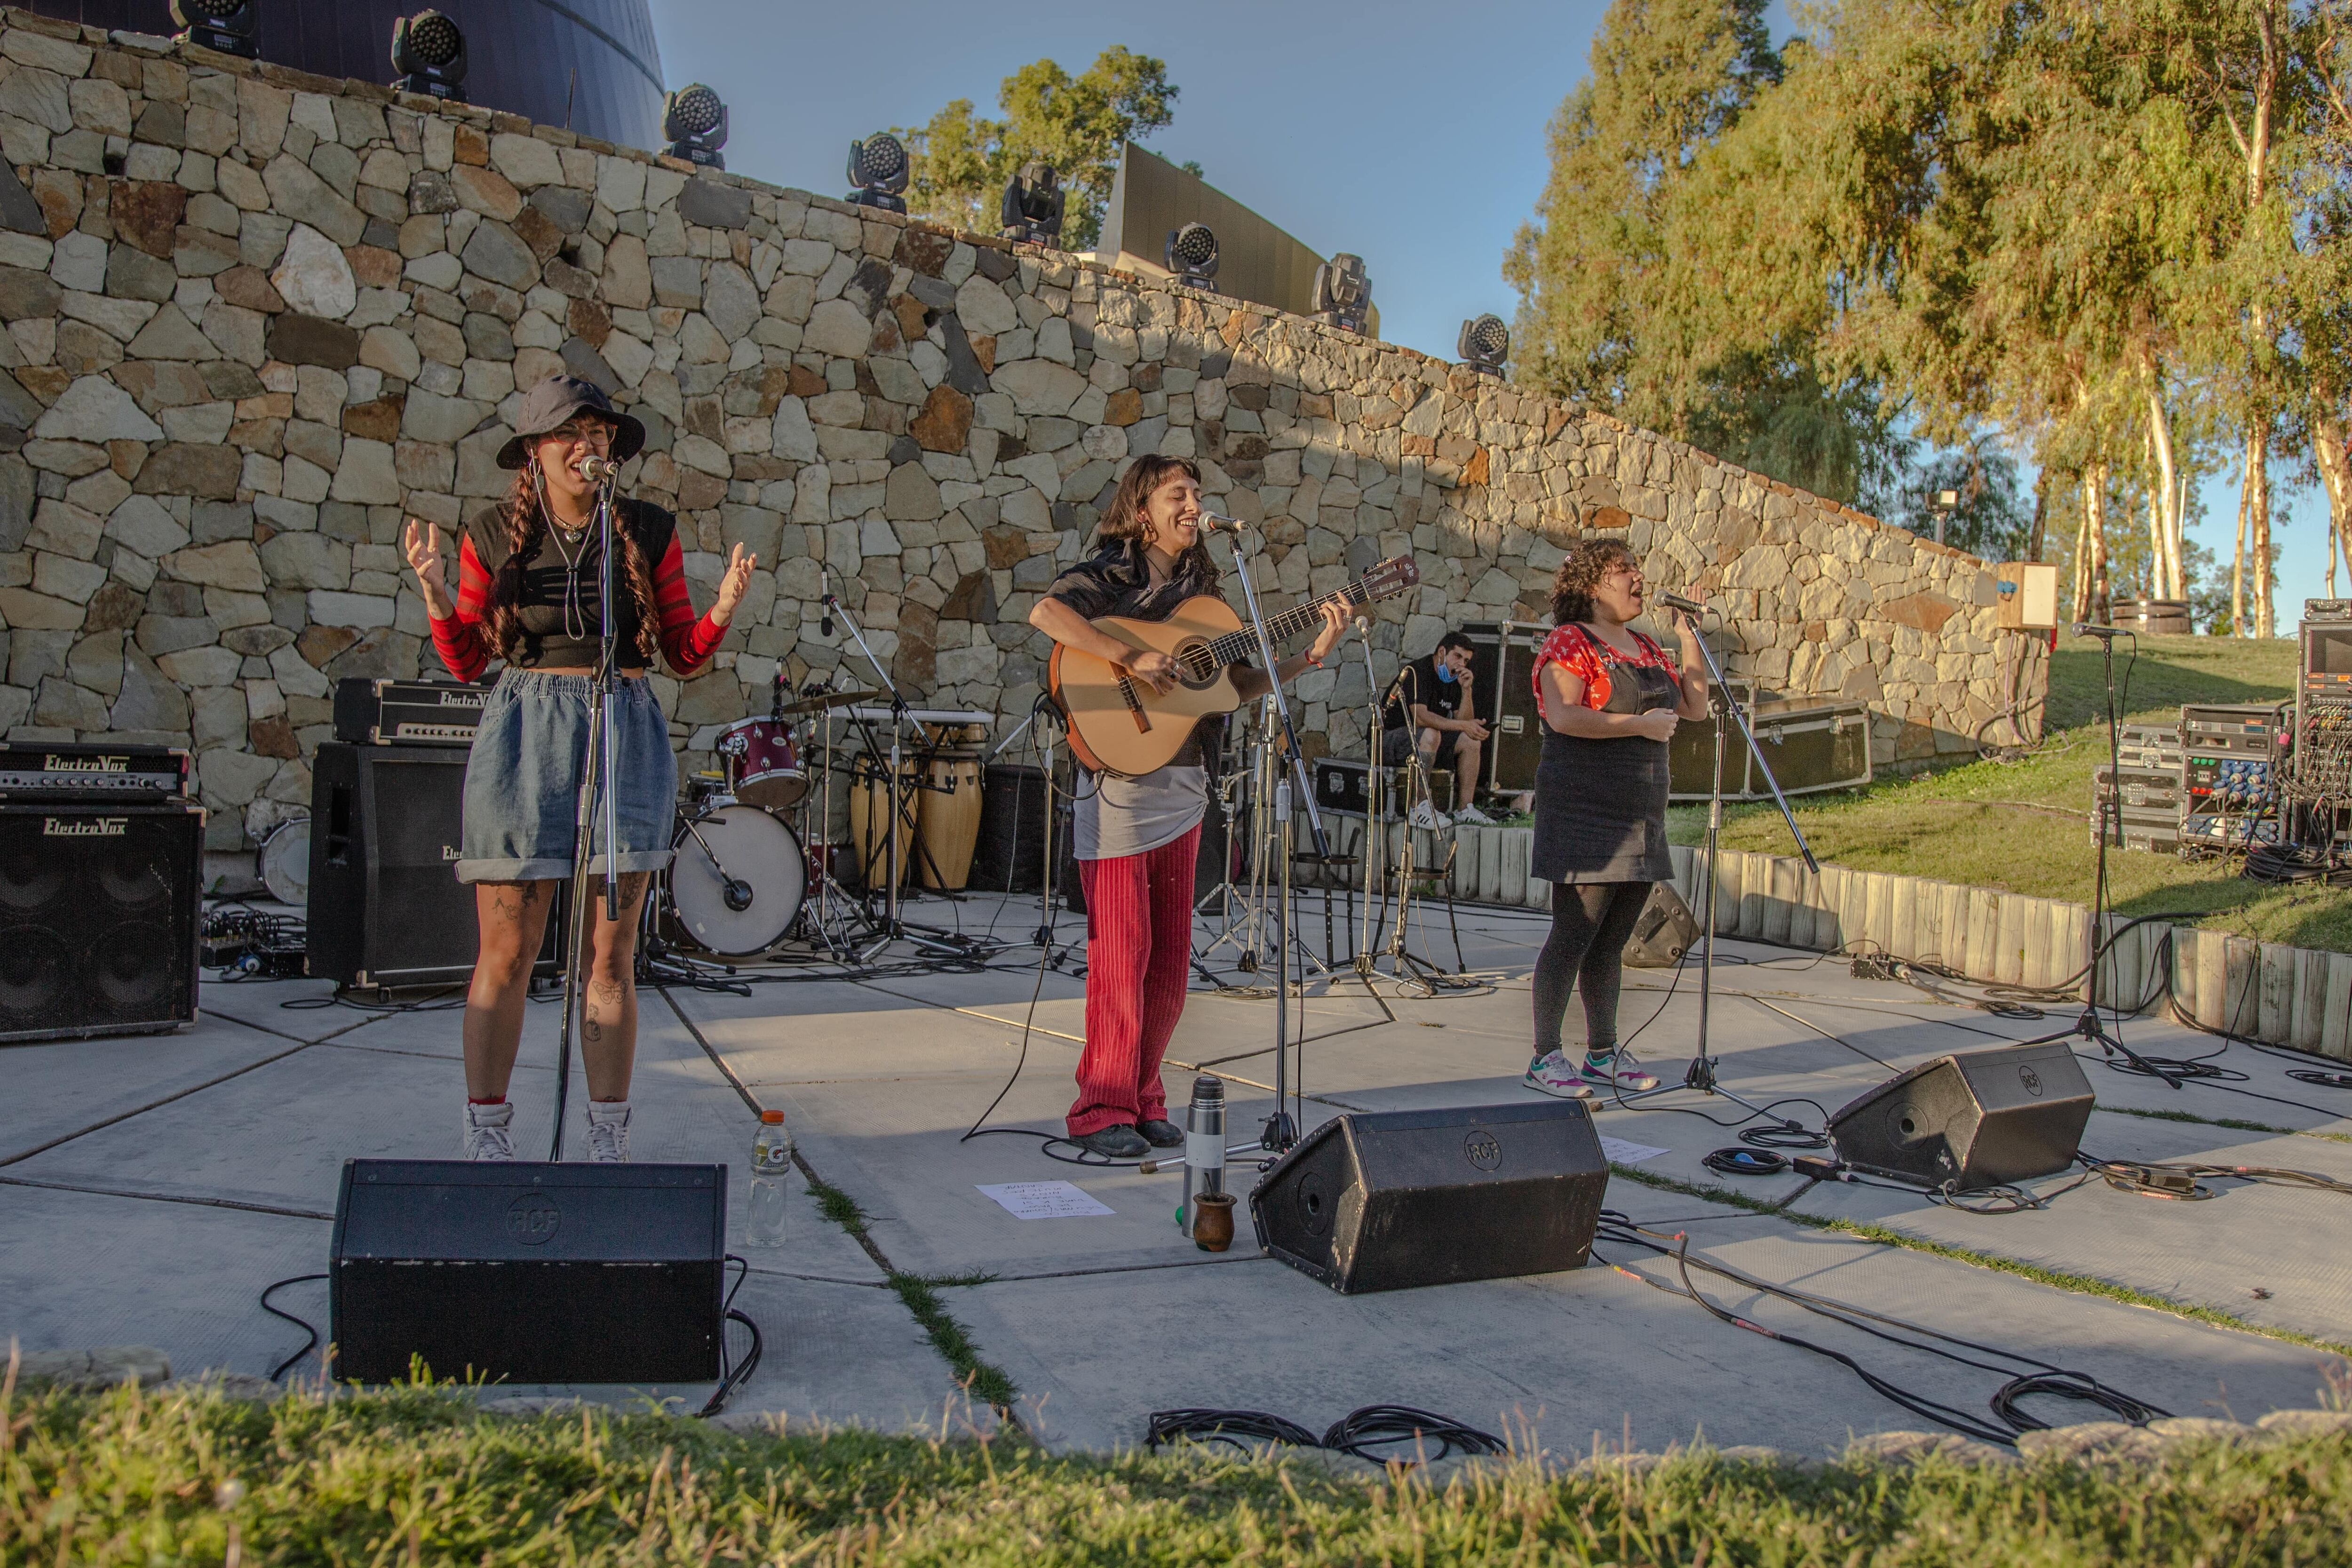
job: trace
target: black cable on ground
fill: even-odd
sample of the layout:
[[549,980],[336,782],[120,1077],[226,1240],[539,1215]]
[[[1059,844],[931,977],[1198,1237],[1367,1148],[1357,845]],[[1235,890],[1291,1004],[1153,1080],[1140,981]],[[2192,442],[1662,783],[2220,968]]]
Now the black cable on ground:
[[[1383,1405],[1360,1407],[1332,1425],[1322,1436],[1320,1447],[1381,1464],[1403,1457],[1368,1450],[1410,1446],[1413,1463],[1443,1458],[1457,1451],[1467,1455],[1499,1455],[1508,1451],[1501,1438],[1450,1418],[1406,1406]],[[1440,1446],[1436,1454],[1427,1453],[1426,1445],[1433,1440]]]
[[307,1321],[273,1306],[270,1298],[277,1290],[295,1283],[323,1280],[329,1278],[325,1273],[292,1277],[272,1283],[260,1293],[259,1303],[266,1311],[304,1330],[307,1337],[306,1344],[272,1368],[268,1377],[274,1382],[319,1345],[320,1338],[317,1329]]
[[[1608,1266],[1663,1292],[1689,1298],[1721,1321],[1839,1363],[1853,1372],[1865,1384],[1906,1410],[1978,1440],[2012,1447],[2019,1433],[2046,1425],[2017,1409],[2016,1400],[2032,1395],[2057,1395],[2094,1404],[2137,1426],[2168,1412],[2111,1388],[2085,1373],[2061,1368],[2032,1356],[1958,1338],[1912,1322],[1764,1280],[1704,1257],[1691,1256],[1686,1233],[1668,1237],[1641,1229],[1612,1211],[1604,1211],[1600,1239],[1640,1247],[1675,1262],[1681,1288],[1612,1264]],[[1958,1352],[1964,1350],[2032,1370],[2009,1377],[1989,1401],[2000,1426],[1891,1382],[1845,1353],[1761,1325],[1717,1306],[1697,1289],[1688,1272],[1696,1267],[1751,1290],[1788,1301],[1811,1313],[1884,1341],[1988,1372],[2008,1374],[2011,1369]],[[1923,1337],[1911,1340],[1887,1328]]]
[[1322,1446],[1316,1435],[1285,1418],[1263,1412],[1189,1407],[1151,1413],[1146,1431],[1147,1449],[1156,1450],[1161,1444],[1181,1440],[1221,1443],[1251,1453],[1251,1442],[1277,1442],[1306,1448]]
[[[748,1315],[733,1308],[734,1300],[749,1276],[748,1259],[731,1253],[725,1255],[725,1261],[739,1265],[738,1278],[724,1300],[720,1330],[721,1379],[705,1405],[697,1414],[697,1419],[708,1419],[722,1413],[730,1396],[740,1389],[760,1364],[763,1352],[763,1342],[758,1324]],[[728,1321],[740,1322],[749,1330],[752,1341],[745,1358],[730,1368],[725,1355],[725,1326]]]
[[1709,1170],[1730,1175],[1775,1175],[1787,1173],[1792,1168],[1787,1157],[1769,1150],[1751,1147],[1734,1147],[1716,1150],[1704,1156],[1703,1164]]

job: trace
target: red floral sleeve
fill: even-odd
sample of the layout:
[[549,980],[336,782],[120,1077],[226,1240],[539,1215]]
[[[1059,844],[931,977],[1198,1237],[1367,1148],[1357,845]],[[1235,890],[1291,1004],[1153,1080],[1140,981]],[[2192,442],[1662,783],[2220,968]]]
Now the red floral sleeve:
[[683,572],[682,549],[674,531],[655,575],[655,589],[659,619],[659,643],[665,657],[677,676],[688,677],[698,670],[717,650],[727,630],[706,616],[696,618]]
[[1531,674],[1539,708],[1543,699],[1542,668],[1547,662],[1559,661],[1568,672],[1583,681],[1581,705],[1595,710],[1606,709],[1614,689],[1610,671],[1614,666],[1650,666],[1664,669],[1680,684],[1679,668],[1658,642],[1638,632],[1633,634],[1641,652],[1638,658],[1628,658],[1612,650],[1606,652],[1579,626],[1571,625],[1554,629],[1538,654]]
[[446,668],[459,680],[470,682],[478,679],[489,664],[490,651],[485,631],[490,577],[474,551],[470,539],[461,536],[458,568],[458,587],[452,616],[430,621],[433,642]]

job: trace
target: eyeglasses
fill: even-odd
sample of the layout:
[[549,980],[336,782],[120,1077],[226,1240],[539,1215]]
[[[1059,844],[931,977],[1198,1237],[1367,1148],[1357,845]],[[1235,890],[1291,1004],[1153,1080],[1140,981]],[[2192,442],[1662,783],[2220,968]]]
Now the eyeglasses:
[[564,424],[542,438],[563,441],[568,444],[587,443],[601,452],[610,450],[614,433],[613,426],[603,421],[576,421]]

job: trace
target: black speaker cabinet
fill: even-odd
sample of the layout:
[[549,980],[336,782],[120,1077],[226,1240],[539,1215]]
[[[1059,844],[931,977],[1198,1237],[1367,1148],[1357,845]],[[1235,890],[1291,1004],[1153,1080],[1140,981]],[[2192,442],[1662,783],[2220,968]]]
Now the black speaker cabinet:
[[1260,1242],[1268,1253],[1345,1294],[1573,1269],[1585,1265],[1601,1206],[1609,1169],[1588,1109],[1576,1100],[1344,1115],[1313,1131],[1259,1181],[1249,1199]]
[[329,1292],[337,1376],[375,1384],[406,1380],[415,1355],[438,1377],[473,1375],[520,1383],[655,1384],[715,1381],[720,1374],[727,1173],[725,1165],[625,1164],[354,1160],[344,1163],[331,1243]]
[[968,886],[978,890],[1036,892],[1042,885],[1047,789],[1045,770],[1035,766],[992,763],[985,767],[982,779],[981,822]]
[[[467,751],[451,747],[358,745],[322,742],[314,759],[307,950],[307,973],[347,986],[399,987],[460,983],[469,978],[479,947],[474,889],[456,879]],[[543,975],[561,972],[566,933],[561,889],[537,967]]]
[[1698,921],[1672,883],[1662,881],[1654,885],[1623,952],[1623,963],[1637,967],[1673,967],[1699,939]]
[[163,1031],[193,1022],[196,1014],[204,811],[193,804],[129,805],[100,801],[0,805],[0,1043]]
[[1861,1169],[1931,1185],[1969,1191],[2059,1173],[2072,1163],[2095,1099],[2088,1079],[2065,1041],[1951,1055],[1909,1069],[1843,1107],[1830,1120],[1830,1131],[1840,1157]]

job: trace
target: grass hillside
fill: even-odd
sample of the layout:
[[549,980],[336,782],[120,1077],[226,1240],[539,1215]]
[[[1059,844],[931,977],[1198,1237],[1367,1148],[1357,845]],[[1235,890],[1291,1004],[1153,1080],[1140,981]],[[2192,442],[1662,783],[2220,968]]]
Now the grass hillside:
[[[1801,828],[1820,858],[1852,868],[1909,874],[2089,903],[2094,891],[2096,855],[2088,836],[2093,767],[2108,760],[2100,649],[2095,639],[2063,637],[2053,661],[2045,743],[2037,753],[2013,763],[1975,762],[1933,773],[1792,801]],[[2352,889],[2272,886],[2241,878],[2233,859],[2183,859],[2109,849],[2109,878],[2115,906],[2124,913],[2179,915],[2188,923],[2319,949],[2352,952]],[[2116,666],[2126,720],[2172,721],[2184,702],[2275,702],[2292,696],[2298,650],[2291,638],[2264,642],[2208,637],[2144,637],[2135,664],[2120,643]],[[1732,848],[1792,854],[1794,847],[1769,802],[1727,808],[1724,844]],[[1676,843],[1702,841],[1704,806],[1675,808],[1671,828]]]

